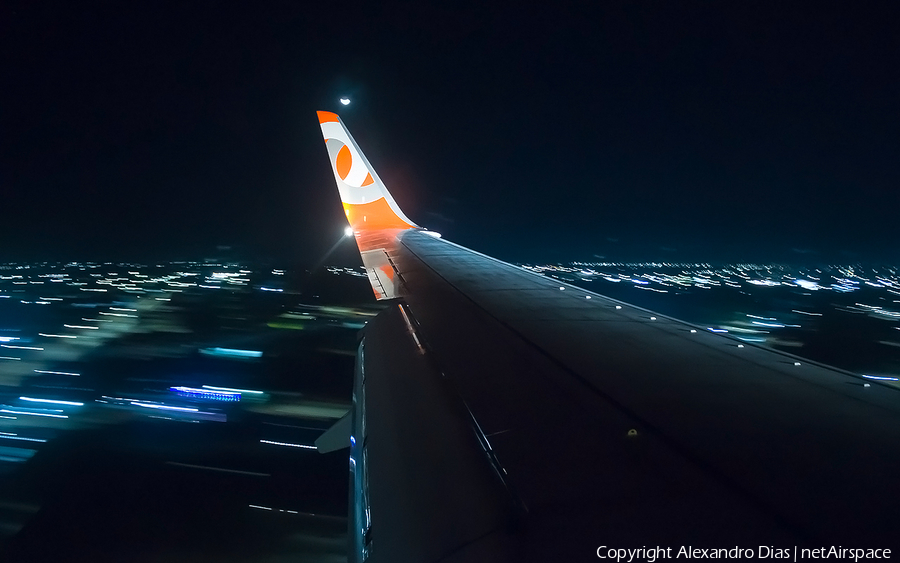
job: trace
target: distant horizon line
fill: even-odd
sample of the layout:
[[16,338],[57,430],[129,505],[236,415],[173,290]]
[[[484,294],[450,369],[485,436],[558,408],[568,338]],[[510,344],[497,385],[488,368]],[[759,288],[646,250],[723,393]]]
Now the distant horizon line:
[[[613,260],[607,259],[541,260],[510,260],[511,263],[521,266],[551,266],[555,265],[602,266],[642,266],[665,267],[715,266],[741,265],[746,266],[776,266],[809,267],[815,266],[834,267],[860,266],[865,267],[900,267],[900,260],[895,261],[864,259],[843,261],[822,259],[813,259],[798,256],[796,260],[777,259],[773,260],[736,260],[714,259],[695,260],[647,259]],[[29,260],[0,260],[0,268],[24,266],[32,267],[37,265],[70,266],[90,265],[95,267],[103,265],[157,267],[164,265],[189,264],[203,266],[220,266],[227,267],[245,264],[260,264],[282,266],[293,261],[270,258],[254,259],[232,259],[208,258],[188,259],[181,258],[158,260],[62,260],[41,259]],[[314,264],[310,262],[294,263],[294,267],[315,267],[362,268],[362,263],[349,265],[338,262],[327,264]]]

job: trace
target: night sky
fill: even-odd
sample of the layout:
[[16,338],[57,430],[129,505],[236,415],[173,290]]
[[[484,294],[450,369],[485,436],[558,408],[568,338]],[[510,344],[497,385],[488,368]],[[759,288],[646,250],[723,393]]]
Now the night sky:
[[[173,3],[2,3],[0,14],[0,260],[177,259],[212,257],[230,244],[233,255],[313,263],[339,238],[345,224],[315,114],[320,109],[338,111],[409,218],[461,244],[507,260],[661,260],[900,261],[900,10],[895,3],[614,3],[553,1],[536,8],[514,3],[437,8],[424,3],[187,2]],[[337,102],[343,94],[354,100],[346,109]]]

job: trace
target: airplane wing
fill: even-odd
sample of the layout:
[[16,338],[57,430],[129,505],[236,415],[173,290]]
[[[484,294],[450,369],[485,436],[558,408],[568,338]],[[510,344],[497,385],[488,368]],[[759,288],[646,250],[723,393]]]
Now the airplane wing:
[[406,218],[336,114],[318,113],[339,192],[377,300],[389,300],[389,306],[367,326],[358,351],[351,426],[351,561],[457,562],[468,561],[592,561],[618,548],[668,548],[672,559],[681,548],[775,550],[801,545],[889,548],[899,525],[900,411],[897,390],[796,356],[755,346],[530,272],[436,237]]

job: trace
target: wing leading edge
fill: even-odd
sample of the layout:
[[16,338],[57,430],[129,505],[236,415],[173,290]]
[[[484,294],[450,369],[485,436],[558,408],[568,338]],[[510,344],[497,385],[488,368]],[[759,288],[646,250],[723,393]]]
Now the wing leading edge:
[[849,543],[888,547],[900,519],[894,508],[900,489],[892,474],[900,464],[900,411],[895,390],[881,385],[864,386],[857,376],[782,353],[749,345],[518,268],[422,232],[402,214],[337,117],[344,137],[326,140],[345,210],[348,204],[337,159],[349,142],[366,167],[352,177],[368,179],[394,216],[383,222],[348,212],[366,267],[387,266],[369,276],[378,298],[401,298],[367,327],[357,360],[350,461],[355,487],[351,558],[361,561],[502,561],[595,560],[598,546],[767,546]]

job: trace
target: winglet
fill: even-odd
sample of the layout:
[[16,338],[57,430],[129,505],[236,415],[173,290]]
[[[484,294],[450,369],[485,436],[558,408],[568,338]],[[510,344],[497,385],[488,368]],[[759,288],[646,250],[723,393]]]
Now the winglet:
[[372,230],[417,228],[417,225],[408,219],[396,203],[362,152],[337,114],[320,110],[317,114],[325,141],[336,182],[347,218],[355,233]]
[[354,235],[375,296],[379,300],[390,299],[401,295],[402,277],[398,275],[388,255],[388,248],[400,232],[419,227],[405,216],[337,114],[320,110],[317,114],[337,186],[342,200],[344,210]]

